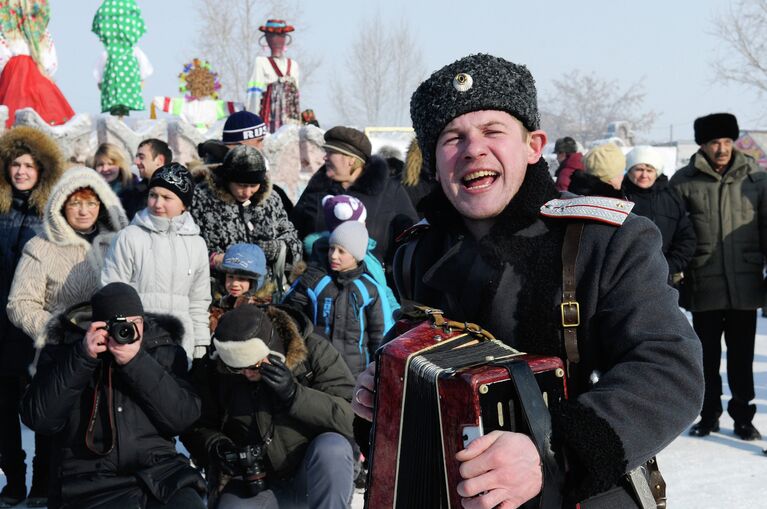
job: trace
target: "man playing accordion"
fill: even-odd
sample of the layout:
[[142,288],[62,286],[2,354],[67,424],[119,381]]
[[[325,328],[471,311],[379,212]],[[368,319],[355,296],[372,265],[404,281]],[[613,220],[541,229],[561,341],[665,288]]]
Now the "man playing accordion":
[[[563,507],[649,507],[631,472],[649,461],[691,423],[700,409],[703,389],[700,342],[677,305],[677,292],[667,284],[668,268],[662,253],[659,231],[649,220],[629,213],[632,203],[610,198],[559,196],[541,153],[548,139],[540,124],[534,80],[527,68],[490,55],[469,55],[439,70],[420,85],[411,98],[411,116],[426,168],[435,173],[440,185],[423,203],[428,227],[422,227],[399,249],[394,265],[395,279],[402,298],[440,309],[452,320],[476,323],[519,351],[560,358],[567,363],[568,399],[549,405],[553,437],[561,444],[564,460]],[[540,454],[528,435],[506,431],[495,431],[475,439],[455,456],[463,479],[456,487],[465,508],[518,507],[540,494],[544,481]],[[373,414],[375,363],[359,376],[352,407],[360,417],[370,420]]]

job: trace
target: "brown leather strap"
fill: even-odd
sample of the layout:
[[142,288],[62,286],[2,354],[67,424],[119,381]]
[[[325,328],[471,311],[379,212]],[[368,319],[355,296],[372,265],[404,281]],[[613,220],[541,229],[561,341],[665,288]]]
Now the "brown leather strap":
[[561,322],[568,363],[568,367],[579,362],[579,358],[577,331],[580,323],[579,305],[576,298],[576,265],[580,242],[584,226],[583,222],[568,223],[562,249],[562,263],[563,271],[561,313]]

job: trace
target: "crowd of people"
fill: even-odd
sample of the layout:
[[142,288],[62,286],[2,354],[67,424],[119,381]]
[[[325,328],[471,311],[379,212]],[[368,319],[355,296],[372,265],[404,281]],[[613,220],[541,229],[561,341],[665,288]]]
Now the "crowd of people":
[[[229,116],[221,138],[198,147],[205,164],[193,172],[177,162],[165,141],[142,140],[133,161],[110,143],[98,146],[90,168],[68,165],[54,141],[31,127],[13,127],[0,137],[0,300],[0,465],[7,478],[0,505],[61,508],[348,507],[356,484],[365,484],[367,442],[358,422],[372,419],[376,350],[394,336],[394,323],[407,301],[439,308],[456,321],[477,323],[522,351],[562,357],[567,363],[571,398],[550,408],[553,431],[570,467],[558,491],[565,507],[648,507],[630,472],[646,463],[701,414],[689,433],[700,437],[719,430],[721,335],[728,344],[729,408],[739,438],[755,441],[753,364],[756,310],[764,304],[763,270],[767,246],[767,172],[732,145],[740,133],[734,115],[712,114],[694,121],[699,152],[668,181],[660,153],[646,145],[626,153],[610,143],[581,154],[570,136],[555,141],[558,166],[553,179],[541,154],[548,140],[540,126],[534,82],[527,68],[490,55],[470,55],[437,71],[414,92],[410,109],[416,136],[404,162],[374,154],[368,136],[356,129],[339,125],[324,132],[326,159],[294,206],[274,182],[260,146],[268,130],[259,116],[245,110]],[[465,480],[456,487],[468,507],[519,506],[542,492],[541,445],[518,433],[495,431],[472,442],[457,457]],[[562,250],[577,223],[577,262],[574,267],[578,322],[566,323]],[[19,418],[35,432],[32,485],[28,491]],[[192,458],[176,452],[178,436]],[[678,307],[692,311],[693,328]]]

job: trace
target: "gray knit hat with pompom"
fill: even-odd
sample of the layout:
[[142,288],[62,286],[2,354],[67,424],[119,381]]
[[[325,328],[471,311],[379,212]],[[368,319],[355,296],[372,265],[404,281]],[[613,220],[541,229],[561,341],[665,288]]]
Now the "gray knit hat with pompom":
[[422,151],[424,164],[432,173],[436,171],[434,158],[437,139],[444,128],[453,119],[466,113],[482,110],[493,110],[504,111],[515,117],[530,131],[539,130],[540,123],[535,82],[527,67],[510,62],[504,59],[485,54],[475,54],[463,58],[438,70],[419,86],[412,96],[410,104],[411,119]]

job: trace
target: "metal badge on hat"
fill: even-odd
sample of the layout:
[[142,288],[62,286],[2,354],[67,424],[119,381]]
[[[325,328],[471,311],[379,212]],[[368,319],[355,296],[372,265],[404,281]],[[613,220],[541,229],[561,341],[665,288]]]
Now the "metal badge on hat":
[[458,73],[453,80],[453,85],[456,90],[460,92],[465,92],[472,88],[473,84],[473,78],[469,74],[465,73]]

